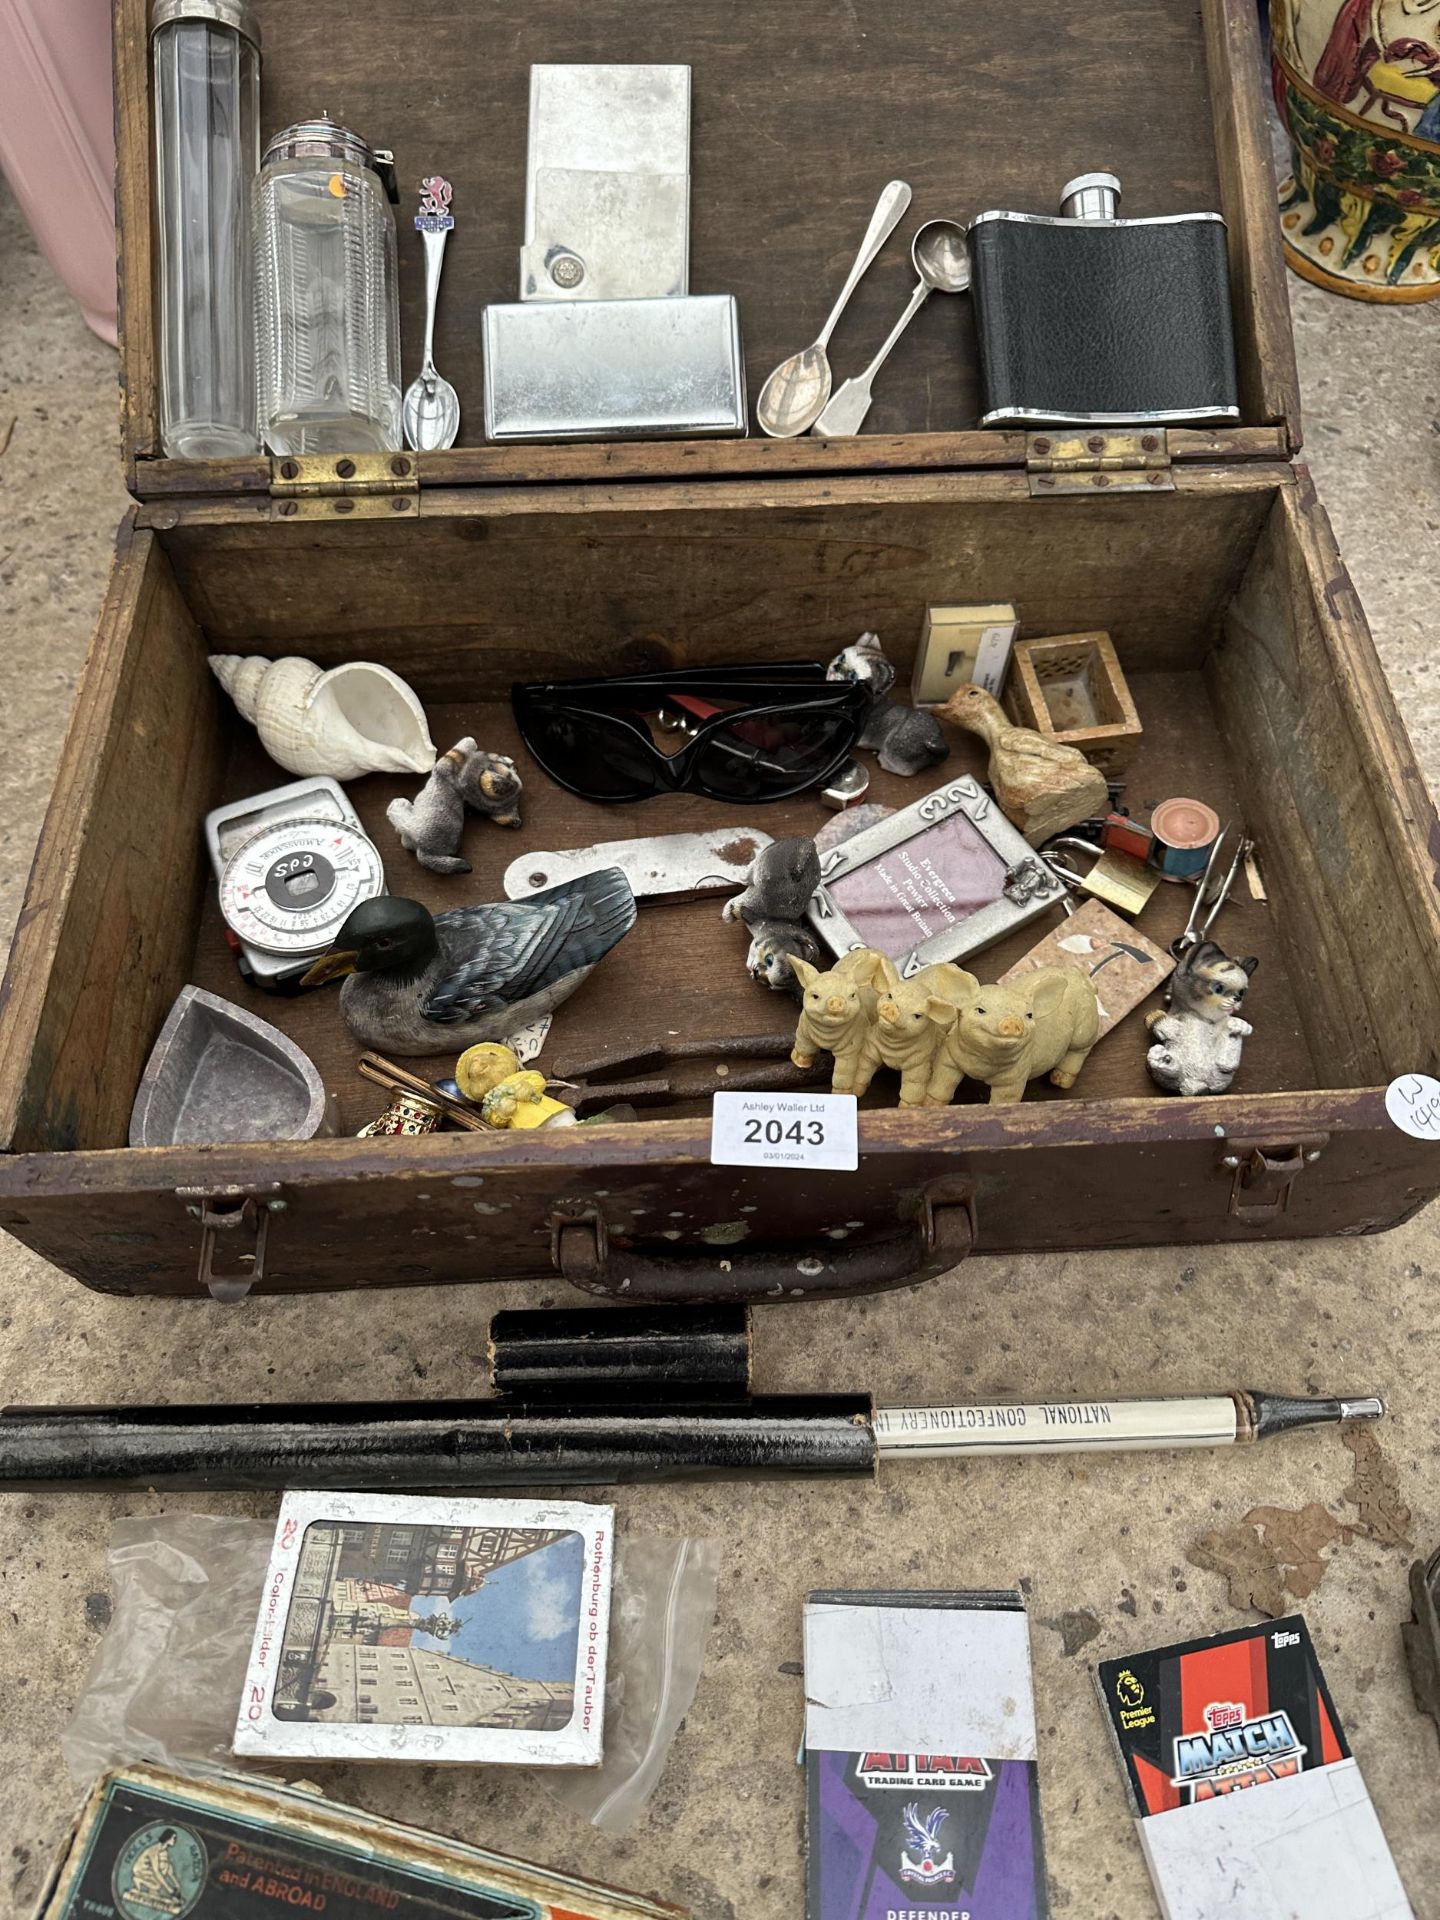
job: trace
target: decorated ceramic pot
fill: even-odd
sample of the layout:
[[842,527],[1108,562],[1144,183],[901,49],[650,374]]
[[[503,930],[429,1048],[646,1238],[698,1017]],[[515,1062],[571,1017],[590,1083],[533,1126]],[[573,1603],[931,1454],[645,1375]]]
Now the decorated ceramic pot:
[[1273,74],[1277,104],[1290,136],[1293,173],[1281,186],[1281,215],[1287,261],[1299,274],[1338,293],[1383,302],[1415,302],[1440,295],[1440,0],[1272,0]]

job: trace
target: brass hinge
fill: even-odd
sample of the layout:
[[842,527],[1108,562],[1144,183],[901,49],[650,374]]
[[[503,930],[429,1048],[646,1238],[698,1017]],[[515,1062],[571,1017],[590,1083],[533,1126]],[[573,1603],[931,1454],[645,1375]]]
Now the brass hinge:
[[1174,491],[1166,430],[1155,428],[1119,432],[1075,429],[1027,434],[1026,467],[1030,496],[1037,497],[1105,491],[1128,493]]
[[413,518],[420,510],[417,458],[411,451],[395,453],[275,457],[271,463],[271,518],[290,521],[343,518]]

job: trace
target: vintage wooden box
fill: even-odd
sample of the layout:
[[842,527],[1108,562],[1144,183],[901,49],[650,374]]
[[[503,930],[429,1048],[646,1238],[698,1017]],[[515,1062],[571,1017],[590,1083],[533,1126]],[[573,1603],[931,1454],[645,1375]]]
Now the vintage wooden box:
[[[156,443],[144,0],[117,0],[125,455],[134,495],[3,987],[0,1224],[93,1288],[202,1295],[209,1270],[276,1290],[547,1275],[625,1297],[796,1296],[910,1281],[984,1252],[1368,1232],[1402,1221],[1440,1188],[1440,1156],[1388,1124],[1382,1089],[1400,1071],[1436,1068],[1440,1036],[1440,832],[1321,507],[1295,454],[1300,426],[1250,0],[1056,12],[1034,0],[855,1],[815,36],[765,0],[675,10],[652,0],[497,0],[483,9],[395,4],[361,33],[350,0],[261,0],[267,129],[324,108],[395,149],[403,182],[442,167],[457,189],[437,349],[474,433],[481,417],[480,306],[513,295],[522,213],[527,67],[535,59],[683,59],[694,67],[693,287],[740,297],[752,400],[768,367],[814,332],[885,178],[912,181],[915,219],[1005,205],[1048,211],[1066,177],[1102,164],[1121,174],[1130,214],[1219,207],[1227,216],[1244,419],[1234,429],[1121,434],[975,432],[974,344],[966,301],[934,299],[879,383],[870,431],[850,441],[485,449],[361,463],[175,463]],[[1075,1096],[1038,1088],[1021,1107],[863,1113],[859,1174],[779,1175],[710,1167],[704,1102],[664,1119],[533,1134],[144,1151],[123,1146],[136,1081],[168,1007],[186,981],[246,998],[223,942],[200,837],[204,810],[276,777],[206,668],[207,649],[383,659],[417,685],[441,745],[465,731],[507,747],[510,679],[709,658],[826,655],[870,627],[903,668],[926,602],[1016,601],[1027,635],[1109,630],[1145,726],[1126,795],[1137,811],[1176,791],[1197,794],[1256,835],[1269,904],[1242,897],[1222,923],[1229,949],[1260,955],[1239,1091],[1213,1099],[1161,1098],[1147,1079],[1138,1019],[1097,1050]],[[611,1038],[775,1030],[790,1010],[742,978],[739,937],[710,904],[643,908],[637,930],[559,1016],[551,1051],[575,1057]],[[527,790],[527,841],[547,848],[715,823],[715,806],[677,800],[617,812],[574,801],[534,773]],[[328,995],[252,1003],[309,1049],[337,1094],[350,1132],[380,1106]],[[869,276],[833,348],[842,376],[867,358],[911,284],[898,243]],[[474,897],[496,897],[515,837],[473,834]],[[401,226],[408,379],[420,337],[420,250]],[[377,778],[350,789],[389,857],[383,807],[397,785]],[[436,906],[456,896],[396,854],[391,879]],[[1171,938],[1188,901],[1165,888],[1146,930]],[[772,833],[818,823],[805,802],[754,816]],[[880,776],[873,792],[903,804],[918,790]],[[988,956],[999,973],[1030,940]]]

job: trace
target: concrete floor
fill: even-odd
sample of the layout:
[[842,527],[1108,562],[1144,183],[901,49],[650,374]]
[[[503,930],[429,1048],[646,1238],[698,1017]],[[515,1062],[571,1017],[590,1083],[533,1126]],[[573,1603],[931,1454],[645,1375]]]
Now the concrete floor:
[[[1241,1623],[1220,1577],[1187,1562],[1195,1538],[1263,1503],[1356,1517],[1342,1497],[1355,1464],[1334,1431],[1235,1454],[910,1466],[875,1487],[743,1486],[621,1492],[626,1529],[714,1534],[725,1542],[720,1605],[697,1698],[645,1818],[626,1839],[601,1838],[513,1775],[380,1769],[329,1776],[338,1793],[387,1814],[671,1897],[705,1920],[792,1920],[801,1909],[800,1602],[813,1585],[1024,1586],[1029,1596],[1051,1891],[1056,1912],[1087,1920],[1140,1920],[1155,1908],[1089,1675],[1096,1659]],[[866,1385],[885,1398],[1210,1390],[1243,1381],[1287,1391],[1384,1390],[1392,1411],[1382,1436],[1422,1550],[1440,1541],[1435,1289],[1440,1273],[1440,1211],[1383,1238],[1333,1244],[977,1260],[922,1294],[761,1315],[757,1383],[764,1389]],[[0,937],[13,925],[124,498],[116,473],[115,358],[88,335],[0,191],[0,422],[16,417],[0,466]],[[0,1395],[13,1402],[446,1395],[473,1389],[492,1309],[546,1299],[537,1287],[260,1301],[241,1309],[99,1299],[0,1236]],[[1440,685],[1433,636],[1440,475],[1440,308],[1390,310],[1333,300],[1291,281],[1307,404],[1308,450],[1431,784],[1440,786]],[[268,1499],[97,1497],[0,1500],[0,1616],[5,1712],[0,1727],[0,1914],[28,1914],[73,1801],[57,1746],[95,1650],[105,1609],[107,1533],[117,1515],[181,1508],[255,1514],[274,1510]],[[1434,1724],[1415,1713],[1399,1647],[1410,1553],[1360,1536],[1339,1547],[1305,1612],[1418,1913],[1440,1916],[1440,1759]]]

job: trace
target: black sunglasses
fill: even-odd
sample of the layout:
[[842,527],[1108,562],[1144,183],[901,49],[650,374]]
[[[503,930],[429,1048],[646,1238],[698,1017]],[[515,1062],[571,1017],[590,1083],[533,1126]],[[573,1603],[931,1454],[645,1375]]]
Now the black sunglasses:
[[[510,696],[524,746],[551,779],[584,799],[612,803],[636,801],[663,793],[689,791],[720,801],[759,804],[780,800],[826,781],[852,752],[871,706],[864,686],[826,680],[823,668],[810,661],[760,666],[716,667],[597,679],[515,685]],[[667,756],[653,743],[644,715],[652,714],[692,735],[679,752]]]

